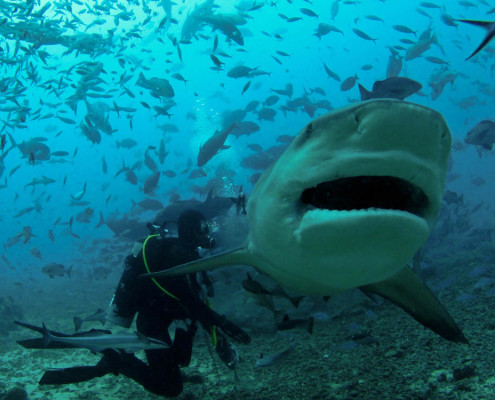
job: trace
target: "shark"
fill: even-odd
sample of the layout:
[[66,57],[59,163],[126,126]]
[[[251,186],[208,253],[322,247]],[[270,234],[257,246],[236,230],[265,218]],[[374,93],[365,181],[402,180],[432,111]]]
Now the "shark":
[[19,344],[27,348],[85,348],[94,353],[100,352],[109,349],[116,349],[131,353],[142,350],[164,349],[169,347],[169,345],[159,340],[148,337],[138,332],[130,333],[125,332],[121,333],[112,333],[107,330],[93,330],[82,333],[77,333],[73,335],[66,335],[62,333],[48,330],[45,324],[39,327],[19,321],[13,321],[18,325],[38,332],[43,334],[43,338],[18,341]]
[[456,342],[468,342],[460,328],[436,297],[407,264],[428,238],[441,206],[452,136],[445,120],[439,112],[424,106],[396,99],[372,99],[335,110],[312,121],[303,128],[276,162],[264,172],[254,188],[247,204],[249,234],[243,246],[167,270],[146,275],[150,277],[164,277],[236,265],[251,266],[274,279],[283,287],[301,294],[326,296],[357,288],[371,295],[378,295],[390,300],[402,308],[418,321],[446,339]]

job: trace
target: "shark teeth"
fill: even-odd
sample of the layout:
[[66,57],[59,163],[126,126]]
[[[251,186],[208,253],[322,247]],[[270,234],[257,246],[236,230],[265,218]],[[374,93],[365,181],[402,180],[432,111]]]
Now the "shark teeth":
[[429,201],[423,190],[414,184],[400,178],[389,176],[357,176],[338,179],[320,183],[314,187],[306,189],[302,192],[300,200],[306,210],[315,209],[323,209],[340,211],[363,210],[391,210],[407,212],[423,218],[429,206]]

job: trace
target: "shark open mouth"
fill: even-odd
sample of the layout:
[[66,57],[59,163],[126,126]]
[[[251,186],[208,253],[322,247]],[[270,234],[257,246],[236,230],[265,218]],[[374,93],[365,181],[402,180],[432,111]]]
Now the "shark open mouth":
[[375,209],[398,210],[407,212],[423,218],[429,205],[429,201],[423,190],[417,186],[405,180],[396,177],[386,176],[359,176],[343,178],[321,183],[316,186],[303,191],[300,199],[303,204],[322,209],[347,211],[352,210]]

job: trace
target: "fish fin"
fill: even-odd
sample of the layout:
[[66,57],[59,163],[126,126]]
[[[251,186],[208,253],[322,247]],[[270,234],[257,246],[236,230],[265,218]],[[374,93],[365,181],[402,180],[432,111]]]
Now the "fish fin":
[[491,30],[486,36],[482,42],[470,56],[466,58],[466,61],[473,57],[475,55],[479,52],[492,40],[495,35],[495,30]]
[[371,98],[371,92],[366,89],[360,84],[358,84],[359,91],[361,96],[361,100],[363,101],[367,100]]
[[386,280],[381,282],[360,287],[362,291],[375,293],[391,301],[400,307],[423,325],[448,340],[456,342],[467,343],[468,342],[459,327],[440,302],[427,286],[414,273],[407,265],[396,274]]
[[180,265],[176,267],[161,271],[149,274],[143,274],[144,277],[157,277],[174,276],[193,273],[203,271],[208,271],[223,267],[238,265],[253,265],[252,260],[252,256],[248,249],[244,246],[239,248],[195,261]]
[[43,333],[42,331],[43,335],[44,346],[47,347],[49,346],[52,341],[52,336],[46,326],[44,322],[42,324]]
[[460,19],[456,21],[458,21],[481,27],[487,29],[489,29],[494,25],[495,21],[486,21],[472,20],[464,19]]
[[74,323],[75,327],[75,331],[77,332],[81,328],[83,321],[81,318],[76,316],[76,317],[73,318]]
[[292,305],[296,308],[298,308],[299,304],[305,297],[306,296],[296,296],[294,297],[290,297],[288,298]]

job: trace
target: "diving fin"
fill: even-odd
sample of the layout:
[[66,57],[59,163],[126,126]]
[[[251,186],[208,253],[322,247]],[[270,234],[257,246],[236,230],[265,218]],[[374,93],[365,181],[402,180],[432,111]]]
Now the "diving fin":
[[390,278],[381,282],[360,287],[367,295],[369,292],[377,294],[391,301],[400,307],[423,325],[448,340],[455,342],[468,343],[461,330],[440,302],[427,286],[414,273],[407,265],[396,274]]

